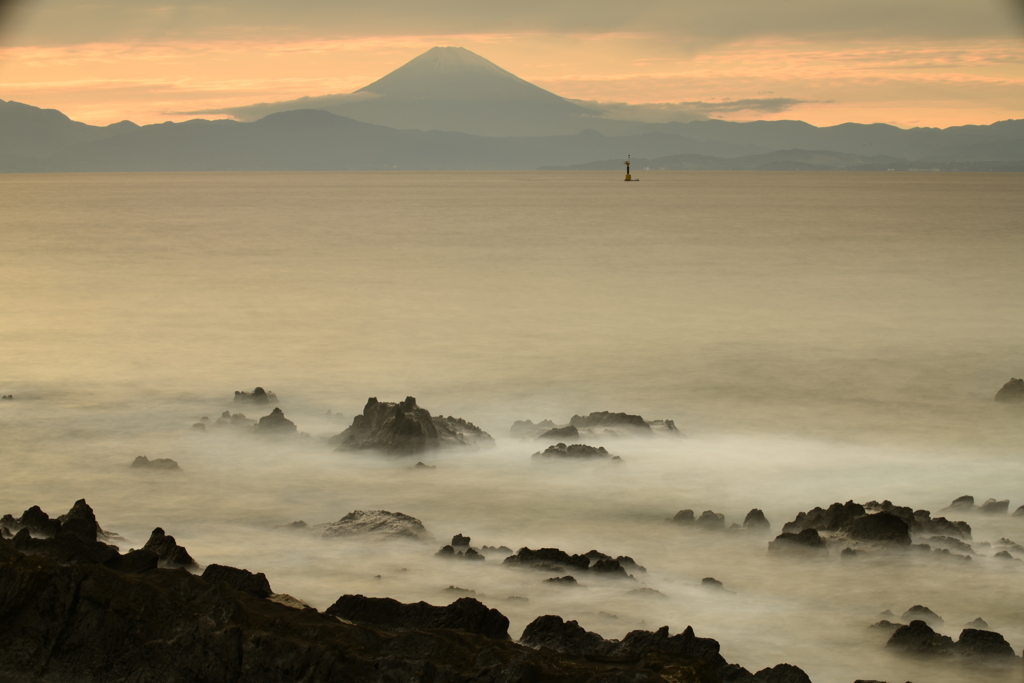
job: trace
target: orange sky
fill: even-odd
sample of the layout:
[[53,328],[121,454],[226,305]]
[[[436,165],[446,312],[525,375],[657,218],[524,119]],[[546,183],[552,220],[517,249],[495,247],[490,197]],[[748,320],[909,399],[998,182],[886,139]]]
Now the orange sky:
[[161,35],[145,40],[130,36],[96,42],[47,40],[13,39],[0,46],[0,98],[61,110],[74,119],[100,125],[126,119],[142,124],[196,117],[180,113],[351,91],[371,82],[435,45],[459,45],[546,89],[570,98],[633,103],[702,102],[757,98],[791,98],[804,102],[780,113],[745,111],[726,114],[728,120],[799,119],[818,125],[883,122],[905,127],[983,124],[1024,115],[1024,41],[1015,36],[940,36],[901,41],[852,35],[746,36],[708,42],[677,40],[670,34],[647,30],[582,33],[522,32],[415,35],[356,35],[326,39],[248,31],[241,37]]

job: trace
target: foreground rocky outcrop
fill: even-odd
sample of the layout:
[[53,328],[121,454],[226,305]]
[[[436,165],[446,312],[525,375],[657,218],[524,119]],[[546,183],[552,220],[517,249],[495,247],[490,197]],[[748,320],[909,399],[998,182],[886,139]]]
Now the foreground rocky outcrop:
[[[67,563],[19,551],[11,540],[0,541],[0,680],[12,683],[45,681],[49,683],[166,683],[189,681],[216,683],[299,681],[407,681],[505,683],[617,683],[806,682],[799,669],[784,664],[751,676],[744,668],[724,662],[717,641],[696,637],[691,629],[670,637],[667,627],[656,632],[634,631],[621,641],[607,641],[592,633],[581,647],[559,634],[560,617],[542,617],[533,623],[520,644],[509,641],[507,618],[472,598],[460,598],[444,608],[423,603],[405,605],[389,599],[346,595],[323,613],[294,601],[264,599],[270,588],[263,575],[212,564],[201,577],[185,571],[152,567],[132,573],[89,561]],[[787,678],[773,677],[765,672],[787,674]]]
[[450,446],[492,446],[494,442],[491,436],[473,424],[460,418],[440,416],[434,417],[425,409],[418,406],[414,397],[408,397],[400,403],[381,402],[371,396],[366,404],[361,415],[357,415],[349,428],[329,440],[330,444],[337,446],[337,451],[374,450],[392,454],[405,455],[420,453],[435,448]]

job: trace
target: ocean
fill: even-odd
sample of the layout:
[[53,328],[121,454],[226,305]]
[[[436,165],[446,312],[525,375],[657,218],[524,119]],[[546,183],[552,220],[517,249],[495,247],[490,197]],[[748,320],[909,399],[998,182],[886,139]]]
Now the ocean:
[[[273,588],[322,609],[346,592],[447,604],[449,585],[466,589],[510,618],[513,638],[538,614],[559,614],[609,638],[663,625],[719,640],[724,657],[753,671],[785,661],[803,668],[814,682],[1016,680],[1020,671],[972,670],[897,657],[884,648],[886,635],[869,628],[883,611],[926,605],[945,619],[944,632],[956,639],[963,624],[981,616],[1019,652],[1024,648],[1024,563],[992,558],[1002,537],[1024,545],[1024,517],[953,514],[971,523],[976,553],[969,562],[916,553],[815,561],[767,556],[767,543],[799,512],[836,502],[882,500],[934,513],[964,493],[1024,505],[1024,407],[992,402],[1003,382],[1024,375],[1024,174],[639,172],[640,183],[624,183],[616,172],[489,173],[221,173],[0,175],[0,393],[15,396],[0,403],[1,513],[17,514],[35,503],[55,517],[85,497],[103,525],[139,548],[159,525],[203,564],[228,564],[266,573]],[[495,436],[494,449],[438,451],[408,458],[334,452],[325,440],[343,430],[371,396],[390,402],[412,396],[431,413],[463,417]],[[509,436],[513,420],[555,421],[605,410],[673,420],[684,436],[599,441],[623,462],[537,462],[530,457],[545,445]],[[456,532],[472,536],[474,546],[547,547],[631,556],[648,570],[631,580],[583,578],[574,590],[543,584],[544,573],[502,567],[499,555],[478,564],[433,557]],[[274,527],[294,521],[329,522],[357,509],[399,511],[421,519],[437,543],[327,539]],[[237,429],[191,428],[228,410],[257,419],[270,408],[231,403],[234,392],[260,386],[277,393],[285,414],[307,436],[269,441]],[[738,524],[752,507],[764,510],[773,533],[697,532],[665,521],[681,509],[712,510]],[[128,466],[137,455],[176,459],[182,472],[137,471]],[[653,587],[663,598],[628,594],[635,587]],[[723,582],[726,592],[700,586],[706,576]],[[410,469],[419,459],[437,469]]]

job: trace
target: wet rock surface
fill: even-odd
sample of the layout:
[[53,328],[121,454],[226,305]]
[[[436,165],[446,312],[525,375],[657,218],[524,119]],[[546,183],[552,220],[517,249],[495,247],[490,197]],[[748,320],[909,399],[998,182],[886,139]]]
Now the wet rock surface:
[[146,456],[139,455],[131,464],[130,467],[135,468],[162,470],[180,470],[179,464],[175,460],[168,458],[156,458],[151,460]]
[[584,444],[572,444],[558,443],[547,448],[543,451],[532,454],[534,458],[590,459],[607,459],[612,457],[610,453],[603,447],[595,447]]
[[400,538],[429,541],[434,539],[419,519],[403,513],[380,510],[368,511],[356,510],[349,513],[336,522],[314,525],[314,529],[320,531],[323,538],[330,538],[352,536],[370,536],[382,538]]
[[993,399],[998,402],[1011,403],[1024,403],[1024,379],[1016,378],[1012,378],[1002,386]]
[[297,428],[294,422],[286,418],[283,412],[279,407],[275,407],[271,413],[260,418],[258,423],[253,428],[253,433],[263,435],[293,435],[297,433]]
[[362,414],[355,416],[350,427],[329,440],[339,451],[354,450],[374,450],[397,455],[415,454],[439,447],[493,445],[493,439],[485,432],[468,421],[452,417],[432,417],[428,411],[418,406],[414,397],[408,397],[400,403],[381,402],[371,396],[364,407]]

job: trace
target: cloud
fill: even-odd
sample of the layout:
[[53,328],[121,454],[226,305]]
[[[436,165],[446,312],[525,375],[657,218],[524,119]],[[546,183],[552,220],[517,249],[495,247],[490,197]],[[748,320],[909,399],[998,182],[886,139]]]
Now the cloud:
[[258,103],[250,105],[180,112],[168,112],[172,115],[228,115],[240,121],[254,121],[277,112],[301,109],[317,109],[339,114],[345,116],[345,105],[376,98],[380,96],[370,92],[356,92],[347,94],[335,94],[312,97],[308,96],[286,101],[267,103]]
[[621,31],[650,31],[685,42],[694,47],[760,36],[820,37],[833,34],[870,40],[896,36],[941,38],[1002,37],[1019,33],[1013,14],[1020,10],[1021,0],[802,0],[723,0],[713,3],[706,0],[649,0],[639,5],[618,0],[519,0],[514,3],[481,2],[468,3],[463,0],[378,0],[372,3],[352,0],[305,0],[301,3],[283,3],[278,0],[220,0],[216,3],[196,0],[106,0],[101,3],[83,3],[76,0],[23,0],[31,26],[25,26],[22,39],[37,42],[83,42],[132,39],[153,40],[166,37],[206,38],[273,34],[279,37],[330,37],[392,34],[529,32],[602,33]]
[[662,123],[674,121],[682,122],[706,119],[713,116],[741,112],[766,113],[780,113],[802,104],[822,104],[826,102],[788,98],[752,98],[733,100],[632,104],[620,102],[606,102],[582,100],[571,100],[581,105],[603,111],[603,118],[651,123]]

